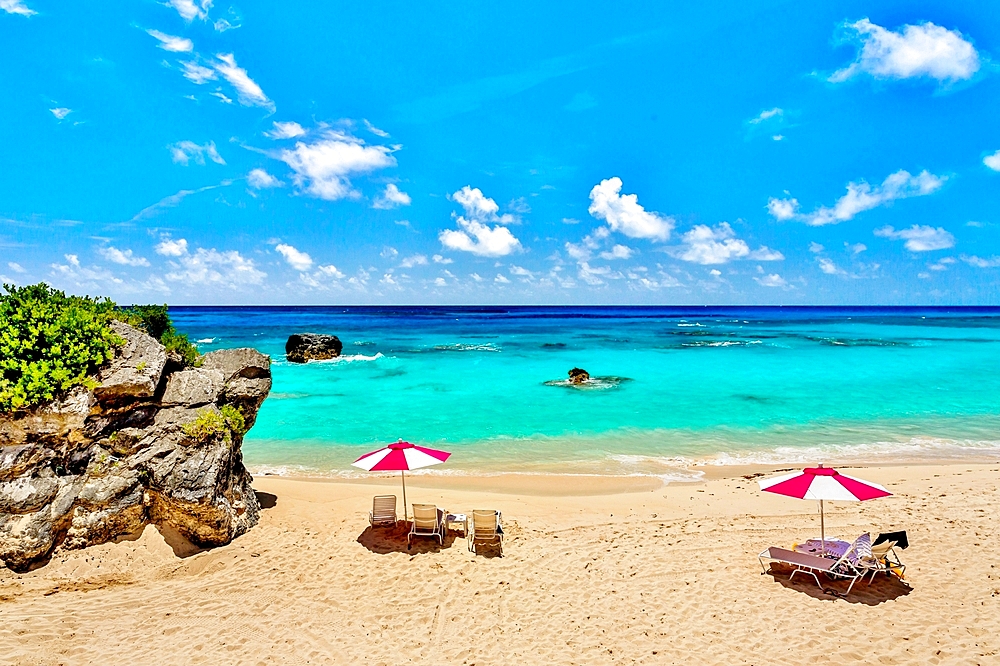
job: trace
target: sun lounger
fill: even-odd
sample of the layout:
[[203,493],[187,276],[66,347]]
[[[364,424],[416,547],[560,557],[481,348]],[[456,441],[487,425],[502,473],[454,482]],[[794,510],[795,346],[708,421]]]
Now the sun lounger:
[[413,504],[413,521],[412,526],[407,538],[409,544],[413,536],[421,536],[434,537],[438,539],[439,544],[443,544],[443,537],[444,533],[442,517],[446,512],[439,511],[435,505],[429,504]]
[[870,548],[871,553],[870,558],[864,562],[865,566],[871,573],[869,583],[873,581],[876,574],[882,572],[888,575],[895,574],[902,580],[905,569],[905,565],[902,564],[894,548],[898,545],[895,541],[883,541],[875,545]]
[[803,573],[812,576],[820,589],[824,589],[820,582],[817,574],[822,573],[834,578],[850,579],[851,582],[844,596],[850,593],[853,586],[857,580],[867,574],[867,569],[861,569],[851,561],[857,542],[843,556],[836,559],[815,556],[775,547],[771,547],[760,553],[759,560],[765,574],[768,570],[764,565],[764,560],[776,561],[795,567],[789,579],[793,579],[797,573]]
[[372,527],[381,526],[395,526],[397,521],[396,508],[396,495],[384,495],[373,497],[373,509],[369,514],[370,524]]
[[492,510],[474,510],[472,514],[472,527],[468,534],[468,542],[469,550],[478,554],[478,545],[495,543],[499,546],[501,558],[503,554],[503,532],[500,512]]

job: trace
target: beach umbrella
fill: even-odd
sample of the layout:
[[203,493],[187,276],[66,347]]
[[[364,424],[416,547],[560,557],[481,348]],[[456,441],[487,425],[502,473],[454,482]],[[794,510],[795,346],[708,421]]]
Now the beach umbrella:
[[442,463],[447,460],[452,453],[418,446],[400,439],[398,441],[380,449],[364,455],[357,459],[352,465],[368,471],[401,471],[404,511],[404,520],[408,519],[405,489],[405,471],[418,469]]
[[824,501],[864,501],[892,495],[881,485],[843,474],[835,469],[820,466],[813,468],[807,468],[802,471],[758,481],[761,490],[800,499],[818,500],[821,516],[821,554],[825,554],[825,538]]

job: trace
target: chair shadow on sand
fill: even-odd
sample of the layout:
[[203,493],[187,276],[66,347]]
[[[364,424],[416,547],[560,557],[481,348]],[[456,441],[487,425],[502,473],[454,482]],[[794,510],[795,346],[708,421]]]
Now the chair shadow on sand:
[[800,576],[793,580],[788,579],[795,568],[779,563],[772,563],[766,575],[770,575],[773,579],[784,587],[803,593],[816,599],[827,600],[842,600],[852,603],[873,606],[905,596],[912,592],[912,588],[894,575],[877,574],[871,584],[867,575],[865,581],[857,580],[848,596],[844,596],[850,584],[850,579],[833,579],[820,575],[824,590],[819,589],[811,576]]
[[409,545],[406,538],[409,531],[409,522],[398,521],[394,527],[368,527],[357,537],[357,542],[372,552],[378,554],[386,554],[396,552],[406,553],[412,555],[434,553],[451,547],[456,540],[465,541],[464,536],[457,536],[455,532],[449,530],[445,533],[442,544],[435,537],[413,537]]

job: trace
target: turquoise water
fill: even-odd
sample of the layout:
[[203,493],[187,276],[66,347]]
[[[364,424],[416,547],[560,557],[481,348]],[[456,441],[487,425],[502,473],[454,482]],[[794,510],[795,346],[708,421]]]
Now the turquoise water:
[[[1000,458],[1000,309],[814,308],[172,308],[177,325],[205,350],[250,345],[272,356],[274,386],[243,446],[250,469],[283,473],[347,474],[358,455],[398,438],[455,452],[441,472],[522,471],[683,476],[700,465],[762,462],[879,461],[939,458]],[[305,331],[337,334],[345,344],[342,359],[291,365],[283,359],[287,335]],[[574,365],[587,369],[593,377],[617,377],[589,390],[545,383],[561,380]]]

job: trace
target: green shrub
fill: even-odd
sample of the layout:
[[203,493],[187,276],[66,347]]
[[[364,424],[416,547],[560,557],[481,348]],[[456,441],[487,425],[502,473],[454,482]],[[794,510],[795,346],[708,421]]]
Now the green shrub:
[[114,356],[114,347],[125,342],[113,333],[109,324],[115,313],[115,305],[111,300],[69,296],[44,284],[21,287],[3,285],[4,294],[0,295],[0,412],[8,412],[33,406],[50,400],[73,386],[82,385],[92,388],[95,382],[89,377]]
[[193,440],[203,443],[208,441],[217,435],[222,434],[227,441],[231,441],[232,436],[239,436],[245,433],[245,420],[241,412],[235,407],[231,405],[224,405],[218,413],[212,410],[204,410],[195,420],[183,425],[183,432]]
[[93,376],[101,366],[114,357],[114,348],[125,343],[109,326],[115,318],[144,331],[164,344],[167,350],[179,352],[186,366],[199,365],[199,353],[183,334],[177,332],[170,319],[165,305],[136,306],[120,309],[110,299],[69,296],[44,284],[19,287],[4,285],[0,300],[0,413],[29,408],[51,400],[74,386],[81,385],[92,388],[96,385]]

